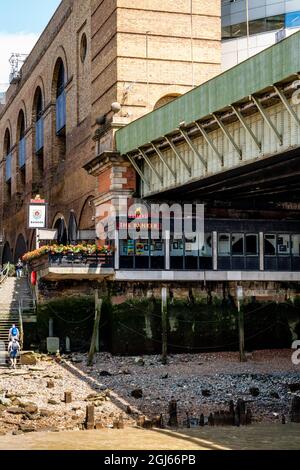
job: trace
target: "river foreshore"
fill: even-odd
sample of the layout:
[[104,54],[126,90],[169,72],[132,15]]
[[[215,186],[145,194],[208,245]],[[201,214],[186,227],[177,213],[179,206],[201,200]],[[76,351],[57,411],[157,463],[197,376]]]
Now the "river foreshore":
[[[0,434],[19,434],[44,431],[77,431],[85,429],[86,407],[91,404],[95,406],[95,421],[99,428],[113,428],[121,417],[123,427],[134,426],[142,414],[152,420],[155,416],[162,415],[164,427],[168,427],[170,401],[175,400],[177,403],[179,428],[187,428],[187,415],[196,422],[202,413],[207,421],[209,414],[223,409],[227,411],[230,400],[236,403],[238,399],[243,399],[251,410],[254,423],[281,423],[283,417],[288,424],[291,401],[294,395],[300,395],[300,366],[292,365],[290,349],[277,351],[260,351],[249,354],[247,363],[240,363],[237,353],[217,353],[190,355],[173,355],[169,357],[167,365],[163,365],[159,356],[131,357],[116,357],[106,353],[97,354],[92,368],[87,366],[87,356],[83,354],[74,354],[57,358],[38,356],[39,360],[37,366],[23,366],[15,372],[5,367],[0,369]],[[66,403],[65,396],[69,392],[70,403]]]

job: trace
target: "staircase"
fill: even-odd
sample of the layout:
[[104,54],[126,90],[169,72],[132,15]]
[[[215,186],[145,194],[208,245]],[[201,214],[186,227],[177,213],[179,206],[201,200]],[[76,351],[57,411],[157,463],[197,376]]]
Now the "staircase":
[[23,322],[30,321],[34,321],[35,313],[35,308],[30,288],[28,284],[27,278],[16,278],[6,277],[0,285],[0,365],[5,363],[7,358],[8,338],[9,330],[14,323],[22,333],[23,328]]

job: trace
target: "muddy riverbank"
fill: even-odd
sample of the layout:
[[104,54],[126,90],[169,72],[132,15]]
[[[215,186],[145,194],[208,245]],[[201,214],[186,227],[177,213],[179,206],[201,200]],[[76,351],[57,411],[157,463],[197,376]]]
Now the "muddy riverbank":
[[[19,434],[44,431],[81,431],[84,427],[87,405],[95,404],[95,421],[101,427],[109,429],[113,427],[121,416],[125,427],[135,425],[139,415],[145,415],[151,419],[162,413],[164,426],[168,425],[168,405],[171,400],[177,400],[179,427],[186,427],[186,414],[197,420],[203,412],[206,417],[212,412],[228,408],[228,403],[242,398],[251,410],[254,423],[281,423],[283,415],[288,423],[291,400],[294,395],[300,395],[300,366],[292,365],[290,349],[276,351],[258,351],[248,356],[248,363],[240,364],[236,353],[220,353],[170,356],[167,366],[162,364],[159,356],[147,356],[143,358],[129,357],[116,357],[105,353],[97,354],[93,368],[86,365],[86,355],[77,354],[55,358],[40,356],[37,366],[24,366],[15,372],[5,368],[0,369],[0,434]],[[71,392],[71,403],[65,403],[65,392]]]
[[300,425],[290,424],[284,426],[273,424],[262,424],[244,428],[208,428],[193,430],[168,431],[144,430],[129,427],[125,430],[80,431],[76,432],[48,433],[39,433],[21,436],[9,436],[0,437],[0,450],[123,450],[190,450],[200,451],[205,450],[300,450]]

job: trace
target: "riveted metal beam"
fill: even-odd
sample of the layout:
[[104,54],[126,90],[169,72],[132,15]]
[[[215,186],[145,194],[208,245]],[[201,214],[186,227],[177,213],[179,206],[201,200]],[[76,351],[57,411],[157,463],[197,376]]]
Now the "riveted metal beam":
[[298,126],[300,127],[300,120],[298,116],[294,110],[291,106],[288,100],[284,94],[282,90],[281,90],[275,85],[274,84],[274,89],[280,98],[283,104],[289,113],[295,121]]
[[151,144],[153,148],[164,165],[167,169],[172,175],[175,181],[176,181],[177,177],[176,173],[173,170],[169,164],[166,160],[166,158],[162,153],[158,146],[153,143]]
[[283,138],[276,127],[273,123],[266,111],[263,107],[259,100],[259,99],[252,95],[251,94],[251,98],[253,102],[254,102],[260,113],[263,118],[267,124],[273,132],[277,138],[280,143],[280,145],[283,145]]
[[195,122],[195,124],[198,129],[209,146],[216,155],[220,161],[223,167],[224,163],[224,159],[223,155],[221,155],[217,148],[214,144],[213,142],[206,131],[204,129],[198,122]]
[[188,134],[184,129],[180,128],[179,130],[181,134],[184,138],[186,142],[191,149],[195,156],[198,158],[205,168],[206,170],[207,168],[207,162],[199,152],[198,150],[188,135]]
[[152,171],[156,176],[158,180],[159,180],[162,185],[163,183],[163,178],[158,171],[154,166],[149,158],[144,151],[140,148],[138,149],[144,159]]
[[179,160],[185,167],[188,172],[189,176],[192,176],[192,171],[190,167],[181,155],[177,148],[172,139],[167,136],[164,137],[171,148],[175,155]]
[[126,155],[128,159],[146,186],[150,189],[150,185],[148,181],[142,171],[137,164],[134,158],[128,154]]
[[233,111],[246,131],[250,136],[258,148],[261,153],[262,148],[262,144],[261,144],[246,121],[238,107],[235,105],[231,105]]
[[224,134],[231,143],[238,153],[240,158],[241,161],[242,159],[242,151],[237,144],[231,135],[226,127],[221,120],[217,115],[213,113],[212,115],[223,132]]

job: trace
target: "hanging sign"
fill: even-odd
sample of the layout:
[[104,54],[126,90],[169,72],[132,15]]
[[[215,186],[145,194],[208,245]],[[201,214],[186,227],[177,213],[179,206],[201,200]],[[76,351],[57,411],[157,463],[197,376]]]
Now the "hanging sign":
[[33,229],[42,229],[46,228],[46,216],[47,206],[44,200],[32,200],[29,206],[28,223],[28,228]]

